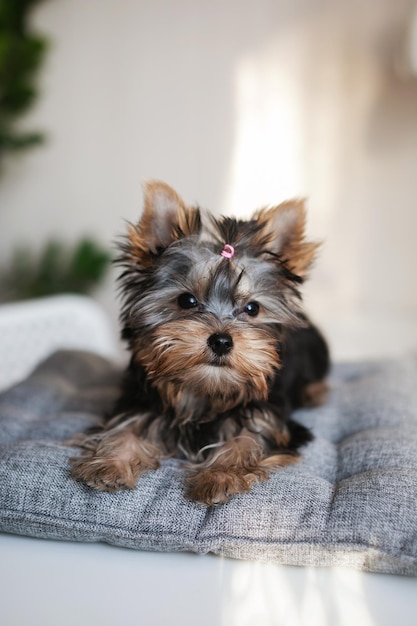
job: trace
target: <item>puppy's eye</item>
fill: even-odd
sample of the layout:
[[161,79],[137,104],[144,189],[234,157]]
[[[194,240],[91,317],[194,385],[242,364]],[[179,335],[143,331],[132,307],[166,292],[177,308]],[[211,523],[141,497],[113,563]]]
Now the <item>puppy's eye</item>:
[[179,296],[177,301],[179,306],[183,309],[190,309],[194,308],[198,306],[198,302],[194,295],[190,293],[184,293]]
[[246,305],[246,306],[244,310],[245,313],[250,316],[254,317],[258,315],[259,311],[260,308],[258,303],[256,302],[251,302]]

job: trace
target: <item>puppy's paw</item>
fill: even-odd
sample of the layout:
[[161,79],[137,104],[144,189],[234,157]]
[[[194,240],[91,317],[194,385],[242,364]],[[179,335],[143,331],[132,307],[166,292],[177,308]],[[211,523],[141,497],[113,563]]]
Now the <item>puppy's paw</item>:
[[328,395],[329,389],[327,382],[324,380],[311,383],[305,387],[302,391],[302,406],[308,408],[312,408],[320,406],[325,403]]
[[195,472],[187,479],[187,489],[186,494],[188,498],[196,502],[210,506],[227,502],[231,496],[249,491],[255,482],[268,479],[269,472],[266,469],[259,467],[249,469],[242,468],[230,470],[220,469],[207,469],[200,472]]
[[123,489],[134,489],[139,475],[149,470],[158,468],[160,455],[156,447],[148,442],[137,437],[131,429],[127,428],[118,432],[106,431],[84,437],[79,444],[83,449],[81,456],[70,459],[72,477],[98,490],[111,492]]
[[101,457],[87,456],[81,456],[70,459],[71,467],[71,476],[75,479],[83,482],[94,489],[112,492],[123,489],[134,489],[139,475],[148,468],[141,467],[140,463],[134,463],[129,461],[110,459]]

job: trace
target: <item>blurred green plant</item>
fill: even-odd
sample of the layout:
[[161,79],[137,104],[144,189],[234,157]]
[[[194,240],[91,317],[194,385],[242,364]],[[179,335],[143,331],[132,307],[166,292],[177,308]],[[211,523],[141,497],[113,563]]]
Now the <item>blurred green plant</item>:
[[19,248],[14,252],[9,266],[0,273],[0,302],[10,301],[40,297],[62,293],[89,293],[103,279],[111,261],[111,254],[89,238],[83,238],[73,249],[69,249],[58,241],[49,241],[39,255],[34,255],[28,248]]
[[44,135],[39,132],[31,132],[19,131],[16,127],[16,120],[25,113],[34,103],[38,95],[38,91],[35,85],[36,75],[44,58],[47,47],[46,38],[32,33],[28,24],[30,11],[43,0],[0,0],[0,163],[5,154],[23,150],[39,144],[43,141]]

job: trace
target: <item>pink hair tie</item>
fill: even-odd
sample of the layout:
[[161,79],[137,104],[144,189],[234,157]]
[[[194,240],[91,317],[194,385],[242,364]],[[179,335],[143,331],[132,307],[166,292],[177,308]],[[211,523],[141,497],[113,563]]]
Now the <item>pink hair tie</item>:
[[234,247],[228,244],[225,244],[222,253],[221,251],[221,256],[223,256],[225,258],[230,259],[234,257],[235,251]]

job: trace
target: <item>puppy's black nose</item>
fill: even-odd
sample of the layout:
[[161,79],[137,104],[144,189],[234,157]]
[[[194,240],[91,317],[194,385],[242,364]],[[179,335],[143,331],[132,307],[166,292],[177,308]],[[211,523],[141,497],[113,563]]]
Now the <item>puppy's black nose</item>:
[[232,338],[229,334],[225,333],[218,333],[211,335],[208,339],[208,344],[214,353],[218,356],[223,356],[230,352],[233,346],[233,342]]

